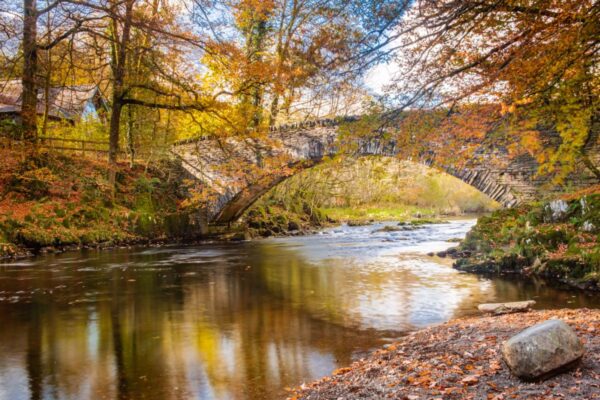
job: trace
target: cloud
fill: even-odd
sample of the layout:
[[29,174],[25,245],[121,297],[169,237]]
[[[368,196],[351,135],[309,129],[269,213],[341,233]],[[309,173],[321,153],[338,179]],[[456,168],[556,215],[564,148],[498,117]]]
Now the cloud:
[[392,62],[377,65],[370,70],[367,74],[365,81],[366,86],[373,91],[378,94],[383,94],[386,86],[390,84],[397,75],[399,71],[399,67],[398,64],[392,61]]

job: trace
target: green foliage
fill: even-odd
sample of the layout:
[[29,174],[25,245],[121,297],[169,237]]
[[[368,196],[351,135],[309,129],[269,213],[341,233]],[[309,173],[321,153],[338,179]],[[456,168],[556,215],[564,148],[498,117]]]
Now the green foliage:
[[134,182],[134,189],[136,193],[143,194],[152,194],[159,185],[161,181],[155,177],[151,177],[141,176]]
[[348,160],[337,158],[290,178],[270,191],[251,208],[246,215],[247,221],[256,227],[261,226],[261,221],[270,221],[273,217],[270,209],[290,215],[296,215],[296,219],[304,219],[306,223],[318,226],[324,223],[329,219],[337,221],[382,220],[410,220],[417,216],[430,218],[439,215],[456,215],[472,212],[484,212],[494,209],[499,206],[481,193],[455,178],[412,163],[402,162],[388,158],[363,158],[356,160]]
[[548,212],[548,203],[537,203],[520,206],[516,208],[496,211],[491,216],[482,217],[460,245],[459,250],[470,256],[456,263],[458,268],[469,271],[527,271],[557,279],[578,284],[595,285],[600,282],[600,248],[596,231],[599,222],[600,198],[598,193],[569,199],[566,214],[557,220],[552,220]]
[[20,139],[22,136],[22,129],[21,125],[16,123],[12,118],[8,118],[4,119],[0,119],[0,137],[4,136],[5,137],[11,139]]

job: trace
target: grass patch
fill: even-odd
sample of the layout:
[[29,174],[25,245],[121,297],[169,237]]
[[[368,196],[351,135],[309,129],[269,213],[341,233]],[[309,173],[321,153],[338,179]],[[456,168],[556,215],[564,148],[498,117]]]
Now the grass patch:
[[336,208],[321,208],[322,213],[334,220],[346,222],[349,221],[409,221],[414,220],[417,216],[430,219],[436,216],[436,212],[432,209],[406,205],[380,205],[376,206],[364,206]]

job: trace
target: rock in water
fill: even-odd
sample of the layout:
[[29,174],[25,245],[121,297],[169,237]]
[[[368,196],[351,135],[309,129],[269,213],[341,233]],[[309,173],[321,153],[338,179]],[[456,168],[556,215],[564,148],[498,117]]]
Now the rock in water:
[[532,306],[537,303],[533,300],[528,300],[526,301],[513,302],[501,303],[490,303],[482,304],[478,305],[478,310],[484,313],[488,313],[498,315],[510,313],[529,311]]
[[513,374],[525,380],[533,380],[549,376],[572,364],[583,356],[584,352],[583,345],[571,327],[561,320],[549,320],[527,328],[511,338],[502,345],[502,352],[504,360]]

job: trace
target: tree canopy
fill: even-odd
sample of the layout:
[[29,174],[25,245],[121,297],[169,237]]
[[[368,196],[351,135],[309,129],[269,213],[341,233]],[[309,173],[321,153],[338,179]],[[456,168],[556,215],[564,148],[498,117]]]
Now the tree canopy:
[[[499,108],[491,120],[497,132],[504,132],[504,137],[497,142],[517,152],[528,151],[537,157],[542,164],[541,173],[553,173],[558,180],[564,179],[578,162],[582,162],[599,178],[599,171],[585,152],[586,146],[599,132],[599,100],[600,88],[598,61],[600,46],[600,4],[596,1],[552,1],[542,0],[464,1],[442,0],[438,1],[416,1],[408,15],[398,27],[397,38],[390,49],[399,65],[399,76],[390,87],[390,94],[402,110],[408,107],[442,107],[451,112],[464,104],[496,104]],[[556,131],[560,136],[559,145],[542,150],[542,142],[547,139],[547,131]]]

